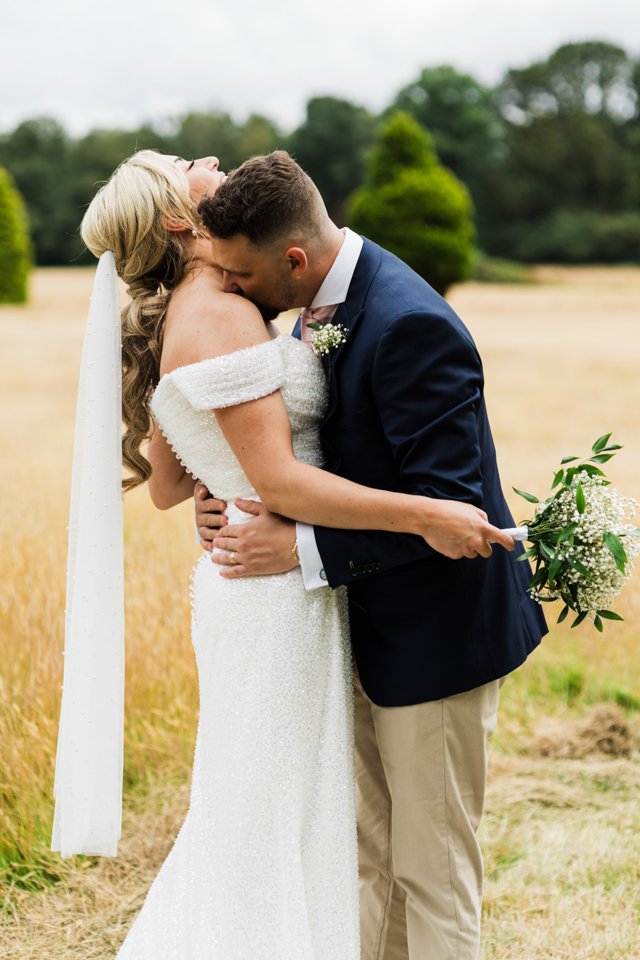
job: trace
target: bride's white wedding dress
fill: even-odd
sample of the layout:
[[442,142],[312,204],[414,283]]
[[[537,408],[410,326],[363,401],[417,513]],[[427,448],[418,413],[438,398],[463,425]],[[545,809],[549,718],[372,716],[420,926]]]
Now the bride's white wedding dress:
[[[225,580],[205,553],[195,566],[192,581],[192,633],[199,677],[200,713],[188,815],[119,953],[116,960],[358,960],[358,896],[352,748],[351,679],[345,600],[341,590],[305,591],[299,570],[272,577]],[[179,368],[162,378],[151,401],[153,412],[179,459],[217,496],[231,501],[235,497],[258,498],[224,439],[212,410],[257,398],[280,388],[290,416],[295,454],[299,460],[316,465],[323,463],[317,428],[326,403],[326,386],[320,362],[299,342],[286,335],[230,355]],[[229,507],[233,523],[249,517]]]

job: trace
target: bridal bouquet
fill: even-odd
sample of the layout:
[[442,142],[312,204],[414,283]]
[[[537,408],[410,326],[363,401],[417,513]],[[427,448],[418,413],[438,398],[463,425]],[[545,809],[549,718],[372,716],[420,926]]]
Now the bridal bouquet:
[[630,576],[633,565],[640,555],[640,530],[629,523],[639,504],[633,499],[619,496],[599,467],[614,456],[621,446],[609,443],[611,433],[596,440],[587,460],[580,462],[573,456],[565,457],[553,479],[550,496],[542,501],[529,493],[513,488],[524,499],[536,505],[535,516],[526,526],[523,538],[532,544],[518,560],[529,559],[535,570],[529,587],[532,597],[540,602],[565,601],[557,623],[562,622],[572,610],[576,615],[572,628],[589,616],[598,630],[603,631],[603,620],[620,620],[624,618],[607,608]]

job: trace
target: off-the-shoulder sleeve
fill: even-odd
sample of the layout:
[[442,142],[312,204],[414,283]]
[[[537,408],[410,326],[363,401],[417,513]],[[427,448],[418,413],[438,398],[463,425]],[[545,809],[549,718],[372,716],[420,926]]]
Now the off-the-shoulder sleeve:
[[173,371],[171,376],[176,386],[194,408],[201,410],[223,408],[263,397],[277,390],[284,383],[284,364],[278,338],[232,353],[179,368]]

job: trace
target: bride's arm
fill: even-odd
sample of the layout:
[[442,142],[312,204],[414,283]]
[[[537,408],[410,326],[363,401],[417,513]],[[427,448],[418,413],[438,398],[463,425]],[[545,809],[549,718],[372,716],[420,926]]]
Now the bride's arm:
[[152,473],[148,482],[149,494],[154,505],[161,510],[166,510],[191,497],[193,493],[196,481],[186,470],[178,459],[158,426],[154,421],[152,436],[144,452],[146,458],[151,465]]
[[[226,439],[255,490],[270,511],[299,521],[342,529],[363,529],[413,533],[424,537],[433,548],[449,556],[472,555],[476,552],[489,553],[488,542],[497,542],[511,550],[514,542],[488,523],[485,513],[471,504],[389,492],[363,486],[296,460],[293,451],[289,419],[280,390],[258,399],[214,410]],[[229,354],[270,341],[270,337],[261,316],[252,304],[242,298],[226,294],[214,306],[209,299],[201,309],[183,313],[166,370]],[[156,480],[156,496],[169,506],[189,497],[193,487],[186,493],[186,482],[174,475]]]
[[487,543],[499,543],[507,549],[513,549],[513,540],[488,523],[485,513],[471,504],[379,490],[361,485],[298,461],[293,452],[289,420],[281,394],[277,392],[258,400],[214,411],[221,429],[250,481],[269,511],[303,522],[342,529],[364,529],[419,534],[437,551],[453,557],[479,553],[488,554]]

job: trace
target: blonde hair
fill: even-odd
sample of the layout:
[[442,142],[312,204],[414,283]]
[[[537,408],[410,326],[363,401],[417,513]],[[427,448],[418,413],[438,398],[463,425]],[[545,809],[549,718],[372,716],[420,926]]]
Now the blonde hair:
[[164,323],[170,293],[183,279],[187,265],[184,241],[179,233],[167,230],[168,220],[184,223],[186,229],[201,231],[189,194],[187,178],[172,159],[150,150],[138,152],[120,165],[90,203],[81,224],[81,236],[88,249],[98,258],[107,250],[113,253],[118,274],[127,285],[130,302],[122,309],[122,364],[123,368],[122,413],[125,429],[122,442],[124,464],[133,474],[123,480],[124,491],[143,483],[151,474],[151,466],[141,452],[141,444],[150,437],[152,422],[148,404],[151,393],[158,382]]

